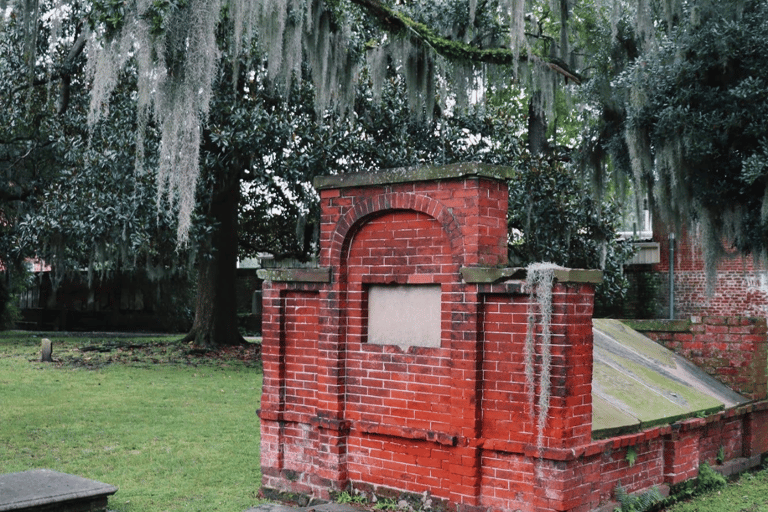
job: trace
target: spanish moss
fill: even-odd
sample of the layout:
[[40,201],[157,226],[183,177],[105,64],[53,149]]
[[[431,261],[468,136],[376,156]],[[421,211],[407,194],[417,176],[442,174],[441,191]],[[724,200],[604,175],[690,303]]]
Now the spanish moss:
[[536,339],[536,330],[537,319],[540,326],[539,338],[540,370],[538,385],[539,390],[538,401],[538,414],[536,426],[537,432],[537,447],[541,450],[543,446],[544,432],[548,417],[551,387],[551,339],[552,297],[554,281],[554,271],[563,267],[550,263],[533,263],[527,267],[527,273],[526,284],[531,296],[529,303],[528,322],[524,353],[524,358],[527,390],[530,410],[534,415],[535,377],[534,362]]

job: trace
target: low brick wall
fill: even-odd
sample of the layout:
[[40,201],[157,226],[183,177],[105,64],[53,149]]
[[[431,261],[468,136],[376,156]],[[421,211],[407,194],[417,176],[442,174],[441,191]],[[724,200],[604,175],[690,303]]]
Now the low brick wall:
[[629,325],[678,354],[692,362],[720,381],[744,396],[755,400],[768,398],[768,331],[765,318],[727,317],[714,316],[710,317],[692,317],[690,321],[628,321]]

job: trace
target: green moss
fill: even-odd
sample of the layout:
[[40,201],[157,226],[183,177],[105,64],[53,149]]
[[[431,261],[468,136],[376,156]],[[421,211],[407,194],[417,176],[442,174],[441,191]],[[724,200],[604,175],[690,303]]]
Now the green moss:
[[655,320],[622,320],[623,323],[635,330],[643,332],[655,331],[678,332],[689,332],[691,323],[689,320],[673,320],[657,319]]
[[[451,60],[476,61],[504,65],[514,64],[516,55],[508,48],[481,49],[462,42],[450,40],[439,36],[430,28],[425,25],[414,20],[403,14],[383,5],[377,5],[376,8],[386,13],[388,24],[400,27],[400,33],[411,31],[438,53]],[[520,56],[519,59],[525,59],[525,56]]]

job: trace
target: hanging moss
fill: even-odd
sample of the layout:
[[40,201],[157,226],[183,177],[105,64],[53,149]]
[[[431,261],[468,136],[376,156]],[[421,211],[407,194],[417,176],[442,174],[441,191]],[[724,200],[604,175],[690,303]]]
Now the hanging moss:
[[[529,303],[528,324],[524,352],[525,371],[529,405],[532,417],[536,414],[534,405],[538,405],[538,416],[536,420],[537,446],[540,450],[543,446],[543,437],[547,422],[550,399],[551,381],[551,339],[552,295],[555,270],[564,269],[553,263],[531,263],[527,268],[526,282],[531,298]],[[538,400],[535,404],[535,365],[536,341],[537,337],[539,341],[540,370],[538,384]],[[540,327],[537,334],[537,322]]]

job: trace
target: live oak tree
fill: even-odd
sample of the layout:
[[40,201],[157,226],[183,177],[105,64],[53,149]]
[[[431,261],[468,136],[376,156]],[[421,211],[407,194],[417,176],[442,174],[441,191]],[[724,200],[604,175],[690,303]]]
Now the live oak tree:
[[[600,70],[593,66],[607,47],[612,49],[606,64],[609,74],[653,52],[697,11],[722,12],[720,0],[641,0],[626,3],[614,0],[569,1],[461,0],[393,2],[378,0],[238,0],[212,3],[193,0],[154,2],[136,0],[129,2],[93,2],[89,56],[94,74],[91,119],[97,118],[115,82],[116,73],[131,56],[139,66],[139,120],[154,116],[161,133],[160,192],[169,191],[170,202],[180,205],[179,240],[185,240],[194,203],[202,128],[208,114],[217,68],[217,37],[221,9],[227,10],[235,53],[257,33],[268,58],[268,78],[285,86],[303,65],[308,66],[315,89],[318,112],[331,105],[341,111],[347,110],[353,96],[354,84],[365,55],[375,91],[380,87],[382,72],[391,62],[397,65],[406,79],[412,106],[431,116],[435,99],[452,97],[461,105],[468,91],[495,87],[499,80],[527,83],[530,98],[529,141],[535,153],[546,149],[547,117],[551,116],[556,91],[567,89],[566,84],[582,84],[594,79]],[[24,0],[22,23],[28,27],[26,58],[34,58],[34,30],[40,10],[36,0]],[[624,131],[632,141],[624,155],[614,153],[615,167],[622,167],[622,157],[642,146],[642,137],[629,126]],[[612,99],[603,94],[604,105],[622,126],[627,109],[610,105]],[[728,11],[737,24],[749,2],[739,1]],[[594,34],[609,27],[608,44],[596,45]],[[603,147],[592,153],[608,154]],[[440,91],[448,83],[450,93]],[[626,105],[632,98],[620,98]]]
[[[538,35],[553,56],[537,57],[525,34],[526,24],[521,2],[448,2],[470,8],[461,39],[453,39],[415,19],[415,14],[428,14],[432,2],[415,3],[396,9],[374,0],[335,1],[331,2],[296,0],[275,1],[239,0],[224,4],[192,0],[180,2],[147,2],[139,0],[127,3],[95,2],[94,7],[94,43],[89,49],[93,72],[92,119],[96,119],[116,81],[115,74],[130,55],[135,57],[139,70],[139,119],[148,120],[151,113],[160,130],[159,190],[180,206],[179,239],[184,242],[195,201],[195,185],[200,172],[199,150],[216,80],[220,37],[216,37],[222,9],[227,10],[233,57],[258,34],[261,49],[267,56],[267,78],[283,89],[302,75],[305,65],[315,90],[315,108],[320,113],[330,107],[339,112],[348,112],[354,97],[355,83],[364,63],[377,96],[390,65],[402,69],[412,108],[428,117],[433,113],[439,88],[436,83],[452,84],[441,98],[453,97],[462,107],[470,90],[476,89],[485,66],[506,66],[514,72],[525,69],[518,62],[528,62],[528,74],[537,82],[537,99],[532,111],[538,119],[552,103],[552,77],[557,75],[579,83],[578,76],[568,71],[569,66],[561,57],[569,52]],[[501,29],[507,19],[514,29],[511,36]],[[495,74],[508,83],[507,70]],[[233,73],[239,71],[238,57],[233,60]],[[549,8],[538,17],[549,18]],[[445,22],[434,17],[425,21]]]
[[733,2],[699,2],[686,4],[677,21],[653,48],[639,56],[618,80],[619,92],[624,94],[627,114],[625,141],[632,171],[637,180],[652,183],[659,208],[670,225],[700,231],[711,286],[718,260],[726,255],[726,249],[734,249],[740,254],[752,254],[765,265],[768,246],[768,133],[764,127],[768,111],[768,41],[764,35],[768,22],[768,3],[749,0]]
[[[146,126],[156,126],[159,136],[158,197],[179,211],[178,240],[183,245],[189,234],[205,147],[210,144],[205,132],[221,74],[222,41],[226,41],[232,77],[242,76],[241,66],[254,73],[240,57],[256,39],[267,63],[263,74],[275,92],[284,94],[295,80],[305,78],[313,85],[314,109],[318,118],[328,112],[351,113],[358,78],[369,80],[377,99],[391,69],[398,69],[406,85],[409,104],[416,117],[428,119],[446,109],[463,109],[471,97],[504,95],[510,85],[521,86],[526,105],[528,149],[553,161],[574,160],[593,170],[596,191],[622,189],[619,172],[633,180],[635,189],[653,189],[661,166],[648,127],[655,123],[652,113],[641,122],[644,101],[642,77],[630,84],[648,58],[650,62],[665,47],[674,48],[681,34],[697,32],[708,18],[700,13],[717,13],[722,1],[642,0],[627,3],[615,0],[569,1],[462,0],[386,2],[382,0],[240,0],[225,2],[135,0],[127,2],[98,1],[89,4],[85,36],[70,38],[73,52],[87,38],[91,76],[91,124],[104,114],[121,69],[130,62],[138,68],[137,121],[138,169],[145,166],[142,148]],[[23,57],[34,63],[36,28],[41,24],[37,0],[26,0],[18,11],[22,26],[27,27]],[[695,200],[689,195],[678,194],[676,206],[660,200],[660,207],[695,221],[708,218],[700,212],[714,211],[715,203]],[[744,21],[760,5],[740,0],[729,13],[731,24]],[[760,151],[747,148],[748,175],[761,184]],[[682,167],[670,166],[672,182],[687,178]],[[750,246],[736,244],[741,249],[764,247],[764,237],[756,236]],[[574,152],[575,132],[588,134]],[[703,102],[688,102],[687,107],[694,112],[707,105]],[[53,67],[48,75],[57,78],[64,68]],[[753,70],[735,74],[745,79],[753,78]],[[735,197],[750,208],[747,195]],[[613,176],[613,185],[606,185],[606,176]],[[719,74],[715,65],[706,75]],[[239,80],[229,80],[236,92]],[[715,167],[708,175],[716,176],[720,169]],[[62,99],[67,81],[62,78]]]
[[[158,195],[167,194],[171,208],[179,208],[179,241],[188,239],[200,168],[209,170],[203,188],[208,194],[201,204],[213,222],[209,235],[218,238],[203,249],[199,264],[197,320],[190,337],[199,345],[234,342],[240,339],[236,332],[231,301],[234,266],[232,245],[233,213],[239,191],[236,184],[254,155],[251,150],[233,145],[215,129],[215,117],[209,117],[215,96],[231,86],[236,101],[247,101],[243,94],[244,76],[259,66],[241,66],[242,50],[250,45],[249,32],[261,35],[261,50],[269,54],[265,75],[279,92],[303,76],[306,65],[316,96],[313,102],[316,117],[332,106],[336,114],[350,113],[355,88],[352,78],[358,74],[362,52],[370,54],[367,65],[374,98],[379,99],[389,69],[401,67],[411,108],[428,120],[437,109],[435,81],[458,82],[459,86],[441,91],[443,98],[454,97],[459,109],[466,107],[468,91],[474,88],[482,65],[506,65],[517,71],[520,61],[533,63],[531,76],[542,76],[548,70],[578,83],[579,79],[559,57],[538,58],[518,34],[512,49],[506,48],[506,37],[494,9],[509,12],[518,22],[522,11],[508,3],[473,5],[459,22],[467,25],[461,34],[444,37],[417,20],[415,14],[444,29],[453,19],[440,16],[439,10],[414,8],[399,12],[377,2],[340,2],[327,7],[321,2],[227,3],[230,23],[220,22],[218,6],[193,2],[167,3],[94,3],[82,27],[92,29],[88,49],[92,96],[89,122],[94,127],[109,111],[113,94],[126,64],[137,67],[138,102],[136,147],[138,175],[152,163],[145,161],[146,133],[155,126],[160,134]],[[532,125],[543,126],[544,109],[552,103],[551,86],[539,86],[531,108]],[[61,103],[70,93],[69,63],[65,62],[48,72],[48,82],[61,80]],[[23,8],[22,25],[28,27],[28,41],[40,6],[33,2]],[[86,29],[72,38],[68,57],[81,55]],[[237,139],[241,142],[275,140],[264,129]],[[220,50],[229,54],[231,77],[228,81],[218,59]],[[350,20],[365,21],[356,33],[344,27]],[[378,162],[407,163],[409,159],[385,157]],[[23,50],[28,64],[34,63],[35,51]],[[61,35],[51,26],[53,42]],[[235,36],[221,35],[229,26]],[[253,112],[252,105],[234,112]],[[545,41],[540,26],[537,38]],[[480,31],[481,21],[489,26]],[[31,73],[30,86],[36,81]]]

